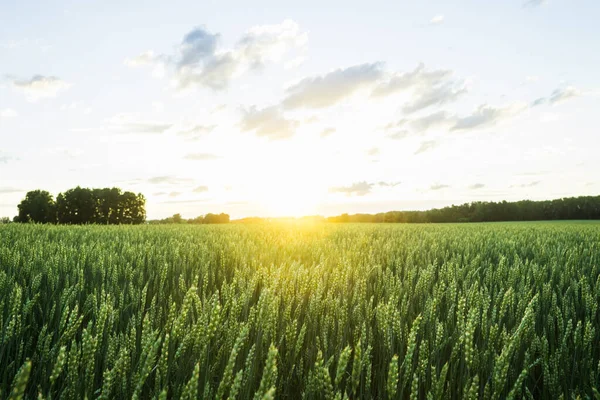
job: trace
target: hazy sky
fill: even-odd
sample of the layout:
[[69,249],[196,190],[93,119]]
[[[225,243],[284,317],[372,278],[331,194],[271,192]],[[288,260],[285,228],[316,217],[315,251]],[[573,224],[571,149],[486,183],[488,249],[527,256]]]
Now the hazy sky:
[[25,191],[40,188],[55,194],[74,186],[101,187],[114,186],[146,194],[148,218],[164,217],[180,211],[187,218],[211,212],[227,212],[234,217],[264,215],[332,214],[427,208],[477,200],[546,199],[600,193],[600,134],[597,120],[600,109],[600,3],[596,0],[418,1],[225,1],[19,0],[0,3],[0,216],[14,216]]

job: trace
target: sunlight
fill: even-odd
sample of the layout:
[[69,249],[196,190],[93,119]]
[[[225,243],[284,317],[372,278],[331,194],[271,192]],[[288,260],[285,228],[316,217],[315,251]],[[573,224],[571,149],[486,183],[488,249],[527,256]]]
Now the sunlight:
[[306,215],[311,215],[315,213],[319,204],[320,194],[313,188],[305,187],[300,189],[282,186],[284,187],[279,187],[267,188],[260,192],[260,196],[257,200],[267,215],[275,217],[282,217],[286,216],[293,217],[298,217]]

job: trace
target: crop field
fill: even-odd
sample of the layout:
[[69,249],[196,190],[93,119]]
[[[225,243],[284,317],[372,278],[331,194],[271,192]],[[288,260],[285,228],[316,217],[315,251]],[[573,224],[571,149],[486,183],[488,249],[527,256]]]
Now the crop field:
[[364,224],[177,226],[54,226],[10,224],[0,227],[0,398],[89,399],[101,398],[217,399],[350,399],[529,398],[544,399],[597,397],[600,384],[600,223],[562,222],[434,225]]

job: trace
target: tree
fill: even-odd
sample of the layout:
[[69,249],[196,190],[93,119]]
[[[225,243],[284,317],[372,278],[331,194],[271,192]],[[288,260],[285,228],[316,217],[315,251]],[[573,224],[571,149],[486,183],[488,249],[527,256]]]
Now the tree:
[[145,198],[140,192],[137,196],[134,192],[124,192],[119,198],[118,207],[120,214],[118,223],[127,224],[140,224],[144,222],[146,218],[145,203]]
[[3,224],[7,224],[11,222],[11,221],[9,217],[4,217],[0,218],[0,225]]
[[94,189],[92,190],[96,205],[96,214],[94,220],[95,223],[102,224],[116,224],[120,223],[120,218],[122,214],[121,207],[121,199],[122,193],[120,188],[104,188],[102,189]]
[[56,205],[53,197],[49,192],[41,190],[35,190],[27,193],[25,197],[18,206],[18,214],[14,219],[15,222],[19,222],[56,223]]
[[204,216],[203,221],[204,224],[206,224],[229,223],[230,218],[228,214],[223,213],[219,214],[215,214],[209,213]]
[[181,214],[179,213],[175,214],[174,214],[172,218],[172,223],[178,223],[176,224],[182,223],[183,220]]
[[93,191],[87,188],[78,187],[68,190],[64,193],[60,193],[57,197],[57,210],[58,222],[62,224],[85,224],[94,222],[96,214],[96,201],[94,197]]

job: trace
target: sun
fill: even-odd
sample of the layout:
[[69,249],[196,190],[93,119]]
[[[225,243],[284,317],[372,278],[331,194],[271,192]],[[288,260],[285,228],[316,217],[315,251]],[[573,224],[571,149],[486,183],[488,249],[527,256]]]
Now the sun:
[[277,217],[297,217],[315,214],[317,211],[318,199],[315,193],[304,191],[273,190],[273,191],[265,193],[264,197],[259,201],[261,206],[264,210],[266,215]]

